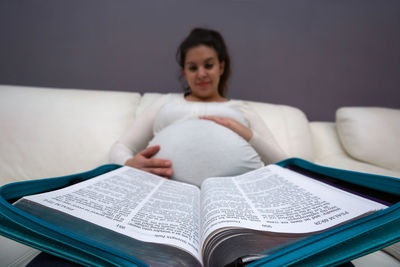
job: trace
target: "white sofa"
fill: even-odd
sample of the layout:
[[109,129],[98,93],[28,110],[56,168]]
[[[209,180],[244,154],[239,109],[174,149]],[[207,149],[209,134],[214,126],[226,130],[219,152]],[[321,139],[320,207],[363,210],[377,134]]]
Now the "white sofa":
[[[133,92],[125,92],[46,88],[0,85],[0,185],[22,180],[61,176],[89,170],[108,162],[108,152],[110,147],[144,108],[161,95],[154,93],[141,94]],[[296,108],[284,105],[277,105],[258,102],[249,102],[265,121],[284,150],[292,157],[299,157],[323,165],[396,177],[400,176],[400,110],[377,108],[342,108],[338,110],[336,122],[309,122],[303,112]],[[39,252],[0,236],[0,261],[2,266],[23,266]],[[393,255],[398,256],[399,252],[397,246],[392,246],[385,252],[379,251],[352,261],[357,266],[399,266],[399,262]]]

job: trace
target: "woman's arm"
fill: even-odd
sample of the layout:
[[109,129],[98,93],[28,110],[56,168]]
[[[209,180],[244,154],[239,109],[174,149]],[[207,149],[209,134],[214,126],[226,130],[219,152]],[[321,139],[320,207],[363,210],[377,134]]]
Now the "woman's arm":
[[159,146],[155,146],[146,148],[149,142],[153,137],[153,125],[157,114],[163,105],[168,102],[169,95],[164,95],[158,99],[150,106],[144,110],[142,114],[136,118],[134,122],[124,134],[115,142],[111,148],[109,155],[110,162],[122,165],[126,165],[154,173],[166,177],[172,175],[171,163],[169,160],[152,158],[160,148]]
[[253,137],[253,133],[251,129],[240,123],[234,119],[225,117],[213,116],[200,116],[199,118],[213,121],[221,125],[230,129],[249,142],[252,138]]
[[199,118],[213,121],[232,130],[249,142],[259,155],[265,164],[275,163],[288,157],[286,153],[282,149],[276,141],[271,132],[267,126],[261,118],[245,103],[241,102],[238,108],[239,108],[242,113],[249,124],[249,127],[246,126],[231,118],[222,117],[214,116],[203,116]]
[[272,133],[268,127],[259,115],[246,103],[242,103],[240,108],[245,118],[249,122],[249,127],[252,131],[253,135],[249,142],[254,148],[260,156],[265,164],[271,164],[282,160],[288,158],[287,154],[280,146],[274,137]]

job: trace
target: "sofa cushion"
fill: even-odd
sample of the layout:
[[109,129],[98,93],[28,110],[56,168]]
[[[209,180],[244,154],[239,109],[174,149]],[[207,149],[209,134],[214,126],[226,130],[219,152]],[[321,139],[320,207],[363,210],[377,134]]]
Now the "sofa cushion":
[[111,146],[127,128],[134,118],[140,95],[136,93],[106,91],[42,88],[15,86],[0,86],[0,119],[2,123],[0,135],[0,184],[4,184],[12,181],[39,178],[44,178],[65,175],[89,170],[103,164],[108,163],[108,153]]
[[313,146],[309,122],[304,113],[299,109],[291,106],[248,101],[249,105],[254,109],[263,120],[269,128],[282,149],[287,153],[289,157],[297,157],[312,161],[313,159]]
[[356,159],[376,165],[391,170],[400,171],[400,110],[387,108],[369,107],[344,107],[337,110],[336,117],[337,130],[342,144],[347,153]]
[[34,258],[41,252],[38,250],[14,241],[5,237],[0,236],[0,258],[1,266],[6,266],[21,267],[25,266]]

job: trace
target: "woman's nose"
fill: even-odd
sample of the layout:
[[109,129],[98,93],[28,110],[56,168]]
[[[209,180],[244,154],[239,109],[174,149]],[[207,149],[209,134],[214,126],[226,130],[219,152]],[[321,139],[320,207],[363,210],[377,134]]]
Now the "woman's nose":
[[205,77],[206,75],[206,70],[202,67],[201,66],[198,70],[198,76],[201,77]]

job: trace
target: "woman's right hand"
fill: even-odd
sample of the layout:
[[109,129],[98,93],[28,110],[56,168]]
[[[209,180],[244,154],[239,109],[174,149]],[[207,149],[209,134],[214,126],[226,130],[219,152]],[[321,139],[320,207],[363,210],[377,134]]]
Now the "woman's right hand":
[[137,154],[133,157],[129,159],[125,162],[125,165],[146,171],[167,178],[173,174],[172,165],[171,161],[164,159],[152,158],[160,149],[160,145],[158,145],[148,147]]

